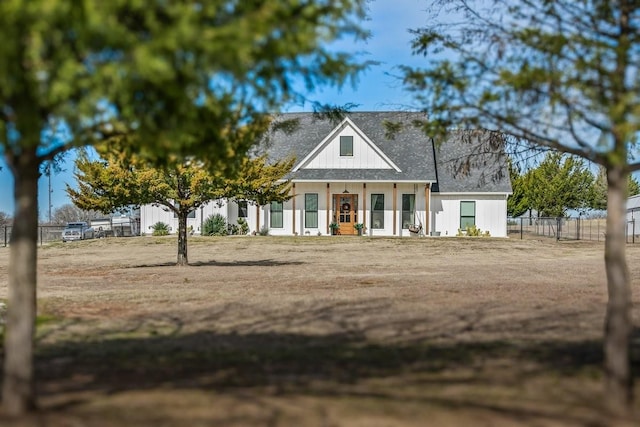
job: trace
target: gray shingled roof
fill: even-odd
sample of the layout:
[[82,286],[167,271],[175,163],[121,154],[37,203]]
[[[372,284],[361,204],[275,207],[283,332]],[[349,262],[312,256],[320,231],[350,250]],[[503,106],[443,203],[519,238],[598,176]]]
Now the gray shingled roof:
[[511,193],[512,191],[505,154],[502,147],[503,139],[499,133],[482,130],[453,130],[448,132],[447,136],[441,144],[436,143],[436,152],[438,181],[433,191],[446,192],[482,192]]
[[[475,161],[467,174],[458,173],[455,168],[460,166],[456,159],[471,149],[466,142],[469,138],[465,138],[461,132],[452,132],[444,143],[435,151],[432,139],[424,135],[420,129],[413,125],[413,120],[424,120],[424,114],[411,112],[353,112],[346,115],[361,131],[397,165],[401,172],[393,170],[339,169],[302,169],[292,174],[293,180],[342,181],[391,181],[432,182],[437,183],[433,191],[460,192],[512,192],[504,159],[499,162]],[[313,113],[288,113],[277,116],[273,130],[262,147],[272,159],[281,159],[292,155],[296,157],[298,164],[337,126],[341,123],[342,119],[332,120]],[[390,135],[385,126],[384,122],[402,123],[401,129]],[[474,141],[479,141],[488,134],[476,132],[477,137]],[[504,179],[494,179],[503,168]],[[284,123],[290,128],[286,131],[279,127]],[[437,169],[434,156],[437,156],[439,163]]]

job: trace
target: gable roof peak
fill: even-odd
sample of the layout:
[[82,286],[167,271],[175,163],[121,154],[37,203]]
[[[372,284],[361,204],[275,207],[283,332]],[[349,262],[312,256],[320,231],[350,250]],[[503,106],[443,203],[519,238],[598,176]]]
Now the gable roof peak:
[[347,116],[324,137],[294,168],[293,173],[304,168],[310,164],[317,158],[319,154],[326,150],[347,127],[351,128],[355,134],[359,136],[366,150],[374,152],[376,157],[380,159],[383,164],[387,165],[385,168],[393,169],[397,172],[401,172],[401,170],[394,161],[390,159],[380,147],[356,124]]

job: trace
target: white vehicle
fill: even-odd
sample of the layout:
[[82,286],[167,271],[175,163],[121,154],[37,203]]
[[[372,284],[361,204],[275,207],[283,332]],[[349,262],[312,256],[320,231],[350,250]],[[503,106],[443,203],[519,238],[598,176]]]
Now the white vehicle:
[[62,238],[63,242],[71,241],[76,240],[82,240],[91,239],[95,238],[95,232],[93,228],[86,222],[69,222],[65,228],[62,233]]

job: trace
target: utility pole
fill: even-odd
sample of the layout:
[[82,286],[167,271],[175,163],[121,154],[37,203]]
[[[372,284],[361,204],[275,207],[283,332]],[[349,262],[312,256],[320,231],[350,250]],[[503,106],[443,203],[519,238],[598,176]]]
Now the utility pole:
[[47,166],[48,184],[48,221],[50,225],[52,221],[52,195],[51,174],[51,162],[49,162]]

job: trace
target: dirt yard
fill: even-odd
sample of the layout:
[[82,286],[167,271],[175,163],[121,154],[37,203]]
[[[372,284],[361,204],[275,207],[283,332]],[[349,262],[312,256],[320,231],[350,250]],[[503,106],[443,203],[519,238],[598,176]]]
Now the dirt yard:
[[[0,416],[0,425],[79,426],[364,426],[612,426],[602,407],[601,342],[606,293],[602,243],[478,238],[377,239],[350,237],[246,237],[189,239],[189,267],[175,267],[176,239],[147,237],[98,240],[45,246],[39,252],[37,366],[40,412],[30,419],[14,421]],[[640,246],[628,245],[636,324],[640,318]],[[8,248],[0,248],[0,300],[7,297]],[[636,341],[633,367],[640,368],[640,343]]]

